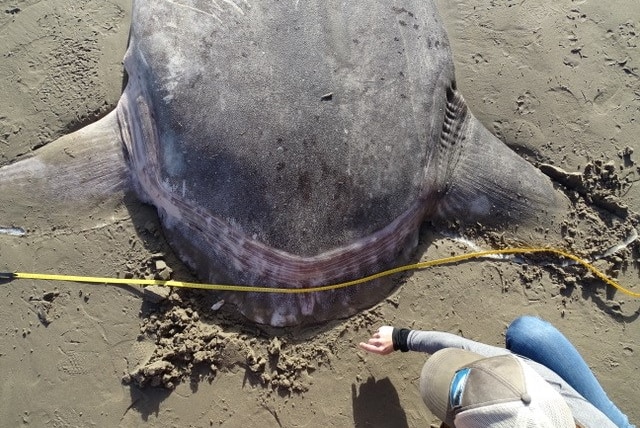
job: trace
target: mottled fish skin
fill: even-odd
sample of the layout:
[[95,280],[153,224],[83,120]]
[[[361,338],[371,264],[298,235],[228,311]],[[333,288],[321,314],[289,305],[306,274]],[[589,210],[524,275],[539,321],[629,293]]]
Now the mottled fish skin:
[[[166,236],[179,256],[205,281],[292,288],[302,288],[351,280],[402,264],[414,255],[420,227],[426,219],[480,223],[497,227],[543,220],[566,206],[548,178],[500,142],[473,117],[456,88],[452,58],[447,36],[433,1],[337,1],[333,0],[189,1],[134,1],[130,42],[124,61],[129,80],[115,112],[85,132],[83,145],[95,134],[95,152],[105,151],[114,171],[99,170],[108,186],[78,194],[91,201],[111,189],[121,194],[132,188],[141,200],[157,208]],[[378,302],[395,287],[394,279],[385,279],[341,290],[306,294],[212,293],[212,301],[225,300],[254,322],[279,326],[317,323],[351,315]],[[19,162],[4,178],[0,168],[0,189],[15,186],[11,176],[21,169]],[[48,189],[59,185],[52,169],[38,182]],[[95,160],[83,158],[67,167],[87,172]],[[50,150],[62,153],[56,141]]]

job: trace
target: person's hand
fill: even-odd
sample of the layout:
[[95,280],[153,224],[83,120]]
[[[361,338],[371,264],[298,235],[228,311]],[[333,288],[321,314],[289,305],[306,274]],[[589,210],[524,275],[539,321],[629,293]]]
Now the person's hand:
[[359,347],[364,350],[373,353],[381,355],[386,355],[391,353],[394,351],[393,346],[393,340],[392,338],[393,326],[381,326],[372,336],[367,342],[360,342]]

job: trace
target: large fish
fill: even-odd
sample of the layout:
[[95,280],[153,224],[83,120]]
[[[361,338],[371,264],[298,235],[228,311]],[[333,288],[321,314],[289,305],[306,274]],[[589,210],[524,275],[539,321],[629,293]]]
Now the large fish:
[[[178,255],[205,281],[276,287],[303,288],[351,280],[403,263],[413,256],[421,223],[435,219],[500,227],[516,224],[546,223],[567,208],[567,201],[546,176],[498,140],[472,115],[456,87],[451,50],[443,25],[433,1],[235,0],[134,0],[129,46],[124,60],[128,81],[116,109],[101,120],[39,149],[31,158],[0,168],[0,198],[7,209],[1,222],[21,225],[30,206],[48,204],[52,215],[61,210],[71,216],[75,207],[131,194],[156,207],[167,238]],[[381,300],[395,285],[387,279],[334,291],[296,294],[228,293],[217,294],[254,322],[280,326],[317,322],[348,316]]]

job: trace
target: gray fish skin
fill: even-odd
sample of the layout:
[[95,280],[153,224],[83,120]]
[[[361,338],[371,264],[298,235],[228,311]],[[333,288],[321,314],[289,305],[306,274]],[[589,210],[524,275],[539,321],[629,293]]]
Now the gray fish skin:
[[[134,0],[130,44],[124,61],[129,81],[114,114],[91,126],[80,140],[91,141],[95,156],[67,162],[66,168],[87,172],[103,150],[113,169],[101,172],[106,186],[85,190],[69,189],[81,202],[104,197],[111,192],[121,195],[133,188],[141,200],[157,207],[166,235],[176,252],[205,281],[297,288],[336,283],[362,277],[408,261],[414,253],[421,223],[431,219],[485,224],[496,227],[542,221],[567,207],[566,203],[545,176],[499,141],[472,116],[455,87],[453,64],[447,35],[432,1],[375,1],[291,0],[183,2]],[[383,299],[396,284],[388,279],[335,291],[303,294],[217,293],[212,300],[223,298],[253,322],[279,326],[315,323],[348,316]],[[16,188],[19,174],[30,174],[39,156],[0,170],[0,189]],[[37,185],[43,195],[60,184],[53,171]],[[49,163],[65,162],[58,141],[47,150],[57,153]]]

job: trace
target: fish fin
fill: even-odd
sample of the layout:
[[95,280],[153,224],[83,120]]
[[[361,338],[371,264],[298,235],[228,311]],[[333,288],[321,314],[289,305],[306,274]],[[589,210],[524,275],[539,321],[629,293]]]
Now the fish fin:
[[126,160],[115,111],[100,120],[77,131],[64,136],[37,150],[30,157],[0,168],[0,204],[5,208],[0,220],[1,225],[27,226],[38,217],[56,227],[56,208],[65,207],[66,217],[78,215],[74,208],[94,208],[114,197],[122,199],[122,194],[128,189],[130,181]]
[[440,200],[438,207],[439,217],[450,220],[454,219],[461,223],[478,223],[490,226],[503,226],[513,224],[537,224],[554,221],[569,209],[569,202],[563,194],[554,188],[552,181],[537,168],[520,156],[492,134],[476,119],[468,109],[462,96],[453,88],[447,92],[447,106],[438,155],[437,178]]

